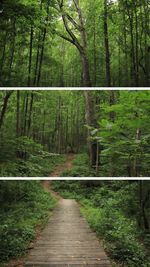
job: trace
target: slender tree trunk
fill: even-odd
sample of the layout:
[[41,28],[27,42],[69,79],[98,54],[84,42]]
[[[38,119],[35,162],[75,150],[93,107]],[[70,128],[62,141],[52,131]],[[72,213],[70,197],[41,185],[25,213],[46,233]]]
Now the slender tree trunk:
[[[41,29],[39,29],[38,39],[38,43],[36,57],[35,70],[34,74],[33,85],[36,86],[37,80],[37,75],[39,63],[40,48],[41,44]],[[41,0],[40,3],[40,10],[42,14],[43,1],[44,0]]]
[[[144,183],[141,179],[141,181],[139,181],[139,190],[140,204],[140,208],[143,221],[144,227],[145,230],[149,230],[150,229],[150,225],[146,214],[145,207],[150,198],[150,190],[148,190],[145,197],[144,196],[143,187],[144,189]],[[140,221],[140,226],[142,223],[140,219]]]
[[27,135],[30,136],[31,125],[32,117],[33,102],[34,98],[34,94],[32,91],[31,95],[30,104],[29,113],[28,120],[28,124]]
[[[136,148],[135,152],[133,164],[133,177],[137,177],[141,174],[139,172],[139,168],[138,164],[139,164],[136,153],[137,153],[137,149]],[[140,140],[141,136],[141,130],[138,128],[136,132],[136,139],[137,141]]]
[[17,90],[17,102],[16,117],[16,146],[17,144],[16,152],[16,156],[19,157],[21,156],[21,154],[18,150],[18,139],[20,135],[20,92],[21,91]]
[[[84,92],[86,108],[86,112],[85,117],[87,125],[89,127],[95,127],[94,109],[93,104],[92,93],[90,92],[92,91],[86,90]],[[88,142],[88,147],[90,159],[90,163],[92,167],[96,167],[97,151],[97,144],[92,140],[91,139],[90,133],[90,129],[88,128],[88,139],[87,144]]]
[[97,80],[97,62],[96,47],[96,22],[94,17],[94,26],[93,41],[93,46],[94,50],[93,51],[94,55],[93,53],[94,59],[94,85],[96,88]]
[[43,60],[44,49],[46,34],[46,27],[45,27],[42,40],[42,45],[40,57],[39,62],[39,66],[37,78],[37,86],[39,86],[41,77],[42,64]]
[[26,135],[27,133],[27,125],[28,111],[28,107],[29,97],[28,92],[27,92],[25,100],[25,107],[24,120],[24,124],[23,135]]
[[136,70],[136,56],[135,52],[134,37],[134,21],[133,12],[132,8],[130,8],[127,1],[126,2],[126,9],[128,14],[129,22],[130,29],[131,45],[131,64],[132,62],[131,71],[131,78],[133,86],[138,86],[138,82]]
[[8,102],[10,97],[13,92],[14,91],[7,91],[5,96],[3,102],[2,108],[0,114],[0,130],[3,124],[4,119],[7,108]]
[[5,60],[5,55],[7,42],[7,38],[8,32],[6,31],[4,38],[4,43],[2,55],[0,66],[0,79],[2,80],[3,69]]
[[105,50],[106,60],[105,58],[106,66],[106,85],[109,87],[111,87],[111,79],[110,62],[110,52],[109,43],[108,26],[108,1],[106,0],[104,0],[104,36],[105,46]]
[[18,138],[20,135],[20,92],[21,91],[17,90],[17,102],[16,117],[16,137]]
[[29,54],[29,58],[28,73],[28,87],[32,86],[31,85],[31,76],[32,62],[32,57],[33,43],[33,37],[34,31],[33,30],[33,26],[31,26],[30,37],[30,47],[29,52],[30,50]]
[[13,26],[13,37],[11,51],[10,59],[9,66],[9,71],[8,76],[10,83],[11,81],[12,69],[14,58],[15,49],[16,35],[16,19],[14,19]]
[[[110,155],[109,160],[110,167],[109,172],[109,176],[112,177],[114,176],[114,172],[113,159],[113,155]],[[110,90],[109,93],[109,100],[110,106],[114,105],[115,103],[115,92],[112,90]],[[114,112],[110,112],[109,116],[110,118],[110,120],[113,124],[115,121],[115,114]]]
[[139,44],[139,36],[138,21],[138,17],[137,12],[138,12],[137,8],[137,4],[135,0],[135,24],[136,40],[136,49],[135,47],[136,54],[135,58],[137,59],[135,59],[136,63],[136,86],[139,86],[139,46],[138,48]]
[[47,30],[47,26],[49,17],[49,10],[50,0],[48,0],[47,3],[47,11],[46,24],[43,31],[42,43],[41,47],[41,51],[39,59],[39,67],[37,77],[37,86],[39,86],[41,77],[42,65],[44,52],[45,42]]
[[35,70],[34,74],[33,85],[36,86],[37,81],[37,77],[38,67],[39,61],[40,47],[41,36],[41,32],[39,29],[38,43],[37,52],[36,57]]

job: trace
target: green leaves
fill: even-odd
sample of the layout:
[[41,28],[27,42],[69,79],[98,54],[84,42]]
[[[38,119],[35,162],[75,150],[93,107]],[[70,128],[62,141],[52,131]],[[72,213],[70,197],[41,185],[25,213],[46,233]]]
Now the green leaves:
[[1,203],[4,205],[1,205],[0,218],[1,223],[0,228],[0,239],[1,263],[8,260],[12,258],[18,257],[25,254],[31,242],[34,238],[36,234],[36,226],[44,224],[48,219],[49,215],[49,211],[56,205],[56,201],[50,194],[45,192],[41,187],[40,182],[34,181],[27,181],[29,182],[21,181],[7,181],[6,183],[1,181],[1,185],[0,189],[1,195]]

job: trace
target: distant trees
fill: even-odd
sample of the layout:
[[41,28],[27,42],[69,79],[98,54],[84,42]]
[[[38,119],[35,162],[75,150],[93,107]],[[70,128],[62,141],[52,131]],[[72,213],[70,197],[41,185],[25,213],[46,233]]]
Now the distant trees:
[[53,153],[80,153],[84,151],[88,152],[89,156],[89,164],[96,172],[100,176],[121,176],[136,177],[149,175],[149,169],[148,165],[150,149],[149,150],[150,138],[149,130],[150,126],[149,116],[150,110],[149,106],[150,96],[149,91],[108,90],[100,91],[81,90],[77,91],[43,91],[41,90],[7,91],[2,90],[0,94],[0,128],[0,158],[5,159],[5,157],[11,155],[26,159],[27,155],[26,150],[26,146],[30,150],[34,150],[33,143],[41,144],[43,148]]
[[[58,153],[77,152],[81,149],[79,148],[86,143],[86,132],[84,128],[85,121],[84,108],[84,100],[82,92],[78,92],[34,91],[2,91],[0,98],[1,107],[0,118],[0,125],[4,124],[1,133],[2,137],[1,141],[3,146],[7,141],[8,138],[14,139],[14,145],[17,141],[17,147],[24,137],[31,139],[43,145],[47,149],[52,152]],[[8,100],[13,92],[13,96],[8,106]],[[19,154],[17,148],[17,154],[24,158],[24,152]],[[14,146],[11,152],[15,151]],[[9,117],[11,120],[9,123]]]
[[73,0],[69,1],[63,0],[25,1],[22,3],[16,1],[3,1],[1,5],[1,15],[0,19],[1,31],[0,35],[1,41],[0,48],[0,68],[1,86],[10,86],[14,85],[21,86],[107,86],[149,86],[150,82],[149,70],[150,66],[149,55],[150,51],[149,46],[149,7],[148,0],[141,1],[125,0],[121,1],[95,0],[94,2]]

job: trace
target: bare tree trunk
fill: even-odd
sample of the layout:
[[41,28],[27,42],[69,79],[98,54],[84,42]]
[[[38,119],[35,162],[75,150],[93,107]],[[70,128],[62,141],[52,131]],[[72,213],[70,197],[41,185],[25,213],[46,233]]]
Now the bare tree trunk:
[[16,19],[14,19],[13,24],[13,37],[11,51],[10,59],[9,66],[9,70],[8,77],[11,82],[12,69],[14,58],[15,49],[16,35]]
[[17,90],[17,103],[16,118],[16,137],[19,137],[20,133],[20,92],[21,91]]
[[97,80],[97,63],[96,48],[96,22],[94,17],[94,26],[93,41],[94,45],[93,46],[94,50],[93,48],[94,52],[93,50],[94,55],[93,53],[94,59],[94,85],[96,88]]
[[31,125],[32,113],[33,106],[34,94],[35,93],[31,92],[30,106],[29,110],[28,123],[27,135],[30,136]]
[[0,62],[1,62],[0,65],[0,76],[1,80],[3,79],[1,78],[3,73],[3,69],[5,60],[5,55],[7,43],[7,38],[8,32],[6,31],[4,39],[4,43],[2,55]]
[[3,124],[4,118],[7,108],[8,102],[10,97],[13,92],[14,91],[7,91],[3,101],[3,105],[0,113],[0,130]]
[[82,62],[83,76],[83,86],[86,87],[91,87],[91,83],[89,69],[89,63],[86,55],[85,52],[82,52],[80,53]]
[[[85,113],[86,122],[88,127],[94,127],[95,125],[94,111],[93,104],[92,94],[91,91],[87,90],[84,91],[84,92],[86,107],[86,115]],[[88,139],[87,144],[88,142],[88,147],[90,159],[90,163],[92,167],[96,167],[97,151],[97,143],[96,143],[92,140],[91,139],[90,133],[90,129],[88,129]]]
[[106,83],[108,87],[111,87],[111,78],[110,63],[110,54],[109,43],[108,28],[108,1],[106,0],[104,0],[104,33],[105,45],[105,49],[106,61],[105,59],[106,65]]
[[17,90],[17,102],[16,117],[16,139],[17,137],[16,142],[17,147],[16,150],[16,156],[19,157],[21,156],[21,154],[18,150],[18,139],[20,135],[20,92],[21,91]]
[[24,118],[24,122],[23,135],[26,135],[27,131],[27,123],[28,109],[28,105],[29,99],[28,92],[27,92],[25,100],[25,109]]
[[[49,17],[49,10],[50,0],[48,0],[47,3],[47,15],[45,21],[46,19],[46,22],[43,32],[42,40],[41,51],[39,59],[39,66],[37,78],[37,86],[39,86],[41,77],[42,65],[44,52],[45,42],[47,30],[47,26]],[[41,4],[42,6],[42,2],[41,0]]]
[[[137,149],[136,148],[135,152],[133,164],[133,177],[138,177],[139,176],[139,172],[138,161],[136,153],[137,153]],[[137,141],[140,140],[141,136],[141,130],[138,128],[136,132],[136,139]]]
[[[148,202],[150,198],[150,191],[149,189],[146,193],[146,195],[144,198],[144,191],[143,193],[144,189],[143,191],[144,186],[144,182],[142,180],[140,181],[139,182],[139,191],[140,205],[141,215],[143,216],[141,216],[143,220],[144,228],[145,230],[149,230],[150,229],[150,225],[148,219],[146,215],[145,207]],[[140,221],[140,226],[142,223],[140,219]]]
[[31,84],[31,75],[32,61],[32,57],[33,43],[33,32],[34,34],[33,30],[33,26],[31,26],[30,37],[30,47],[29,52],[30,50],[29,54],[29,58],[28,73],[28,86],[32,85]]

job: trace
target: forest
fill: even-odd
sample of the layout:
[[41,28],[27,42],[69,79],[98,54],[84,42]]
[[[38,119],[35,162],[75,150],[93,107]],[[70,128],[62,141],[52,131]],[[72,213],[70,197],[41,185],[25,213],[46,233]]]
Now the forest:
[[[111,263],[109,266],[117,267],[121,266],[128,267],[150,267],[150,181],[93,181],[55,181],[51,182],[47,181],[0,181],[0,199],[1,203],[0,218],[1,223],[0,228],[0,258],[1,266],[30,266],[26,262],[29,255],[36,252],[36,242],[40,247],[40,241],[44,247],[44,242],[51,244],[57,240],[65,239],[64,235],[60,235],[60,229],[55,228],[59,235],[54,240],[49,232],[46,241],[39,239],[46,230],[49,224],[53,226],[55,215],[58,211],[59,202],[69,199],[73,199],[80,204],[75,207],[80,210],[80,217],[87,221],[92,231],[96,233],[97,239],[103,241],[103,248]],[[69,214],[65,220],[69,221],[65,225],[65,236],[69,231],[71,224]],[[68,257],[64,257],[69,263],[69,249],[66,244],[64,250]],[[55,243],[46,250],[54,252]],[[59,211],[59,217],[63,213],[63,204]],[[73,236],[80,239],[76,231]],[[71,260],[76,264],[76,258]],[[76,218],[79,214],[75,212]],[[60,225],[64,224],[62,220]],[[94,252],[91,247],[90,251]],[[57,220],[61,220],[61,216]],[[95,265],[98,266],[105,266],[103,265]]]
[[64,90],[0,90],[0,177],[20,176],[39,177],[53,176],[72,177],[148,177],[150,174],[149,170],[150,156],[150,104],[150,90],[144,90]]
[[120,87],[146,87],[150,86],[150,62],[149,27],[150,23],[149,16],[149,0],[100,0],[90,1],[84,0],[80,1],[76,0],[12,0],[2,0],[0,6],[0,86],[7,87],[17,86],[40,87]]

